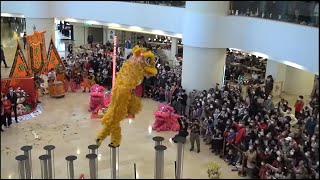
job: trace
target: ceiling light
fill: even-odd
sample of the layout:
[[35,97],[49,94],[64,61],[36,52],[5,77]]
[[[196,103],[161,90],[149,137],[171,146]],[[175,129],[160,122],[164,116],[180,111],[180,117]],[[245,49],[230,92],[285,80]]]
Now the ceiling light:
[[86,21],[86,23],[94,25],[98,25],[101,24],[101,23],[97,21],[93,21],[89,20],[91,21]]
[[135,26],[130,26],[129,29],[140,31],[143,30],[141,27]]

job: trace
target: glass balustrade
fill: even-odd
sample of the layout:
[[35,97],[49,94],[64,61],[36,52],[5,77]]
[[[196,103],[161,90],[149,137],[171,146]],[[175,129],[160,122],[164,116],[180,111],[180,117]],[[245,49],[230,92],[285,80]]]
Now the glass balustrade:
[[124,2],[139,3],[148,4],[157,5],[168,6],[179,7],[184,8],[186,3],[186,1],[121,1]]
[[275,20],[282,21],[304,25],[319,27],[319,2],[315,1],[231,1],[229,14],[232,15],[247,16],[263,18]]

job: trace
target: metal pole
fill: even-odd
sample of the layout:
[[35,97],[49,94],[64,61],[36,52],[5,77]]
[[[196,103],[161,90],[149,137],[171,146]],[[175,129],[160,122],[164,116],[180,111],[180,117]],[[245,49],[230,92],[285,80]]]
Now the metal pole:
[[65,159],[67,160],[67,165],[68,179],[75,179],[74,174],[74,166],[73,161],[77,159],[77,156],[71,155],[69,157],[68,155]]
[[119,147],[118,149],[119,145],[118,147],[111,146],[109,143],[110,151],[110,159],[111,175],[111,179],[117,179],[118,177],[118,171],[119,167],[118,169],[119,161]]
[[96,165],[97,164],[96,159],[97,159],[97,155],[95,154],[88,154],[87,153],[86,158],[89,159],[90,176],[90,179],[97,179],[98,177],[98,173]]
[[18,162],[18,169],[19,175],[19,179],[26,179],[26,166],[28,158],[26,155],[18,155],[20,156],[16,156],[15,158]]
[[154,179],[164,179],[164,150],[168,149],[165,147],[167,146],[162,145],[158,145],[153,148],[156,150],[155,159],[156,163],[155,161],[155,170]]
[[32,163],[31,152],[32,146],[25,146],[21,147],[21,149],[28,158],[26,161],[26,179],[32,179]]
[[137,179],[136,172],[136,163],[134,163],[134,179]]
[[186,140],[184,137],[178,137],[176,138],[177,144],[177,157],[176,164],[177,162],[176,171],[176,179],[182,179],[183,173],[183,166],[184,150],[184,144]]
[[44,147],[44,150],[46,150],[48,156],[49,154],[50,158],[48,161],[49,175],[50,180],[51,179],[54,179],[55,177],[54,159],[54,152],[55,146],[53,145],[48,145]]
[[155,140],[155,146],[160,145],[162,145],[162,140],[163,142],[164,138],[160,136],[155,136],[156,137],[153,137],[154,142]]
[[47,154],[39,156],[41,168],[41,178],[44,179],[52,179],[50,178],[49,177],[49,168],[48,170],[49,164],[49,159],[52,158],[48,155]]

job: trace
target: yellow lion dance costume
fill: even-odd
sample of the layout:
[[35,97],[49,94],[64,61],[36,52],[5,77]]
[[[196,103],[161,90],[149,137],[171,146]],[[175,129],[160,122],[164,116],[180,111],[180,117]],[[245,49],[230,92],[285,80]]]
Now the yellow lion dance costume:
[[111,141],[110,145],[114,147],[119,147],[121,140],[121,131],[120,122],[127,117],[134,117],[141,109],[141,102],[140,98],[135,95],[134,91],[136,87],[144,78],[144,76],[154,76],[157,74],[157,70],[155,66],[155,57],[152,52],[138,46],[135,46],[132,50],[133,55],[123,64],[120,70],[117,74],[115,84],[112,90],[111,103],[110,101],[109,107],[106,113],[102,119],[103,129],[99,133],[96,140],[97,144],[100,146],[102,142],[107,136],[111,135]]

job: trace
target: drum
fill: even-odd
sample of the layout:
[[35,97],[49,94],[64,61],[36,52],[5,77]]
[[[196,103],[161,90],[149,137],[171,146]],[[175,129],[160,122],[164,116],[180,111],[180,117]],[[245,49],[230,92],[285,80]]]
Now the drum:
[[56,98],[61,98],[65,96],[65,91],[63,82],[60,81],[56,81],[52,83],[49,86],[49,93],[51,97]]

